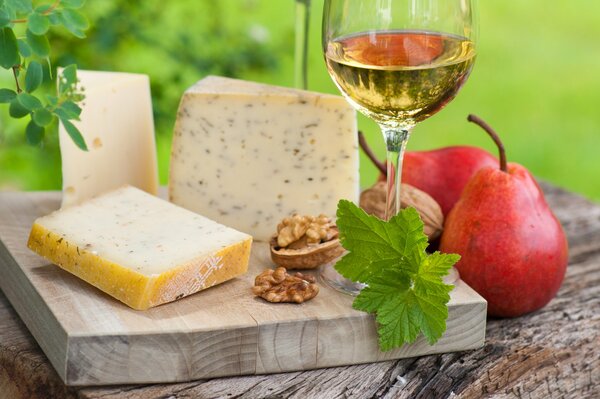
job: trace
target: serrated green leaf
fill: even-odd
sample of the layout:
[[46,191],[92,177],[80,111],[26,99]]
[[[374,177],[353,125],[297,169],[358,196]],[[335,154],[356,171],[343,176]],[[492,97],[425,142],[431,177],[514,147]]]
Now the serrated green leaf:
[[379,325],[378,331],[379,337],[379,346],[382,351],[387,351],[405,344],[414,342],[418,335],[420,328],[420,314],[414,294],[411,290],[397,294],[392,300],[387,302],[380,307],[377,312],[376,320]]
[[19,52],[22,56],[22,57],[27,58],[31,56],[32,52],[31,48],[24,39],[19,39],[17,40]]
[[89,28],[89,24],[85,16],[78,11],[71,9],[63,9],[60,13],[62,22],[66,29],[70,31],[74,35],[79,38],[86,38],[84,31]]
[[61,118],[60,120],[64,127],[67,132],[77,147],[84,151],[88,151],[88,149],[84,139],[79,130],[69,120]]
[[340,239],[344,247],[349,251],[336,265],[336,270],[346,277],[366,284],[353,303],[355,309],[376,314],[380,348],[384,351],[414,342],[421,331],[430,344],[436,343],[446,329],[446,321],[448,314],[447,304],[450,298],[449,293],[454,286],[444,284],[443,278],[460,257],[437,252],[431,255],[426,254],[427,239],[423,231],[423,224],[418,213],[412,207],[401,211],[387,222],[368,215],[351,202],[342,200],[338,203],[337,224],[340,231]]
[[17,94],[16,100],[26,109],[30,111],[33,111],[42,107],[42,104],[38,98],[28,93],[24,92]]
[[75,9],[81,8],[84,5],[85,1],[86,0],[61,0],[61,5],[64,7]]
[[[351,252],[335,265],[336,270],[345,277],[355,281],[365,282],[373,272],[389,267],[411,267],[414,263],[401,262],[402,258],[418,256],[423,253],[427,245],[427,238],[423,233],[423,224],[417,212],[411,208],[402,211],[387,222],[366,213],[361,209],[349,201],[343,200],[338,203],[337,222],[340,232],[340,241],[343,247]],[[360,266],[358,261],[353,259],[344,259],[352,253],[351,258],[361,257]]]
[[49,20],[46,16],[36,12],[30,15],[28,19],[28,29],[33,33],[37,35],[41,35],[45,34],[48,30],[50,26]]
[[12,117],[17,119],[22,118],[30,114],[30,110],[29,110],[21,105],[16,96],[10,103],[9,108],[9,115]]
[[49,54],[50,46],[47,37],[43,35],[36,35],[28,29],[26,33],[26,38],[27,42],[31,49],[34,54],[40,57],[47,57]]
[[25,90],[30,93],[34,91],[39,87],[42,82],[43,78],[43,70],[41,64],[36,61],[31,61],[27,67],[25,78]]
[[0,103],[8,103],[12,101],[16,96],[16,92],[12,90],[4,88],[3,88],[1,89],[0,90]]
[[47,126],[51,124],[54,118],[51,112],[44,108],[41,108],[33,112],[33,119],[37,125],[46,127]]
[[0,30],[0,66],[5,69],[11,69],[14,65],[18,65],[20,61],[17,42],[14,32],[10,27],[5,27]]
[[448,274],[453,265],[457,263],[460,259],[460,255],[454,254],[443,254],[437,251],[427,257],[421,264],[419,272],[416,276],[417,280],[424,282],[437,283],[442,278]]
[[40,143],[44,136],[45,131],[44,127],[40,126],[32,120],[28,124],[26,128],[26,136],[28,143],[32,145],[36,145]]
[[410,288],[411,280],[407,274],[399,270],[391,269],[385,269],[369,280],[369,284],[360,291],[353,303],[353,308],[367,312],[372,313],[376,312],[379,308],[397,296],[398,292],[405,292]]

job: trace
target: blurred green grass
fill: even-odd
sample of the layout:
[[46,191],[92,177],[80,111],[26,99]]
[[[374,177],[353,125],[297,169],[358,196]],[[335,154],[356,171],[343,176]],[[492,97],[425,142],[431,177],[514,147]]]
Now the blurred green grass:
[[[457,98],[444,110],[416,128],[409,144],[409,150],[427,149],[455,144],[478,145],[495,152],[491,142],[479,129],[465,121],[468,113],[476,113],[495,127],[505,141],[509,160],[523,164],[540,178],[600,201],[600,170],[597,159],[600,128],[600,113],[597,108],[600,103],[600,43],[600,3],[578,0],[550,5],[543,0],[531,0],[526,2],[480,2],[480,33],[479,54],[473,74]],[[207,74],[220,74],[287,86],[293,85],[294,0],[277,1],[263,0],[182,1],[165,3],[158,0],[146,0],[143,5],[125,0],[113,0],[101,2],[89,1],[83,10],[91,20],[93,27],[86,40],[74,40],[59,32],[52,39],[58,65],[76,61],[82,68],[131,71],[149,74],[152,80],[161,182],[167,182],[171,130],[180,95],[190,85]],[[56,189],[60,187],[60,159],[55,133],[48,136],[41,148],[30,147],[23,141],[24,124],[8,119],[6,107],[0,107],[0,187],[22,189]],[[309,63],[309,89],[337,94],[325,68],[320,47],[320,20],[323,0],[313,0]],[[383,157],[383,142],[375,125],[361,116],[360,125],[378,154]],[[376,171],[363,156],[361,167],[362,185],[368,185],[375,179]],[[0,75],[0,83],[10,84],[9,76]]]

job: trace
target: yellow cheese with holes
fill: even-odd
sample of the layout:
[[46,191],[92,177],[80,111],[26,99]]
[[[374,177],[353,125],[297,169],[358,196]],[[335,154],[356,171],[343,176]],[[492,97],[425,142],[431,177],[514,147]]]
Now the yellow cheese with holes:
[[37,219],[32,228],[28,243],[30,249],[66,270],[133,308],[141,310],[179,299],[243,274],[247,270],[252,241],[252,237],[160,199],[131,186],[126,186],[75,206],[64,208],[49,215]]

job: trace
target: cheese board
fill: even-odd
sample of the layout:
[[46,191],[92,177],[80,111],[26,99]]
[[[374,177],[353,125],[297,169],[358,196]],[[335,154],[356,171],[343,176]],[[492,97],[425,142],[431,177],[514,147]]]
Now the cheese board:
[[266,268],[272,267],[268,244],[259,242],[253,244],[248,274],[175,302],[144,311],[135,311],[31,252],[26,245],[30,229],[34,220],[59,208],[61,199],[60,192],[4,192],[0,197],[0,287],[31,332],[63,381],[69,385],[97,385],[170,382],[226,376],[275,373],[363,363],[478,348],[484,344],[487,305],[484,299],[459,279],[451,295],[446,333],[435,345],[430,346],[421,335],[415,343],[387,352],[381,352],[378,347],[376,326],[372,316],[351,308],[353,298],[321,284],[321,293],[313,300],[303,304],[270,304],[252,295],[251,288],[255,276]]

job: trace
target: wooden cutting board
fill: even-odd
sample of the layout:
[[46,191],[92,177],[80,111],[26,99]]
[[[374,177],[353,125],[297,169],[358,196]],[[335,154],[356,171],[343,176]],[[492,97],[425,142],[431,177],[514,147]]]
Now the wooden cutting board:
[[483,345],[486,325],[486,301],[462,281],[458,281],[451,295],[446,333],[435,346],[429,346],[422,336],[413,344],[385,353],[378,350],[376,327],[373,317],[351,309],[352,298],[321,284],[321,293],[313,300],[304,304],[269,304],[252,296],[251,291],[254,276],[267,267],[272,267],[266,243],[254,243],[248,274],[181,300],[145,311],[135,311],[27,250],[26,242],[33,219],[59,208],[60,192],[40,192],[36,193],[0,193],[0,286],[65,383],[71,385],[96,385],[169,382],[224,376],[273,373],[379,361],[437,353],[474,349]]

